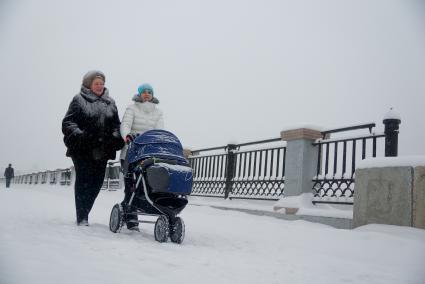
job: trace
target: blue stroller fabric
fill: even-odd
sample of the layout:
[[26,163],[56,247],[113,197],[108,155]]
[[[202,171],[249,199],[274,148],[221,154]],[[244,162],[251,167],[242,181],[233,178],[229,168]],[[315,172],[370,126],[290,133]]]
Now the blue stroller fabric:
[[158,163],[151,166],[147,169],[147,177],[148,183],[153,193],[165,192],[184,195],[190,195],[192,190],[193,176],[192,170],[190,167],[179,165],[172,165],[164,163]]
[[129,163],[133,163],[149,158],[156,158],[174,160],[181,164],[187,165],[188,163],[186,159],[183,154],[183,148],[179,140],[175,135],[170,132],[163,130],[155,130],[157,129],[147,131],[141,135],[136,138],[129,148],[128,153],[128,159]]

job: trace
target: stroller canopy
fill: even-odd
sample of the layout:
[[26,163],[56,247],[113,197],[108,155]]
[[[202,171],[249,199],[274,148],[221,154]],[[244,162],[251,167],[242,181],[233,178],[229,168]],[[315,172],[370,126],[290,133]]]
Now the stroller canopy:
[[137,137],[134,141],[130,146],[128,150],[128,157],[129,163],[133,163],[147,158],[157,158],[175,160],[182,163],[187,164],[187,160],[185,158],[183,154],[183,148],[179,140],[175,135],[170,132],[163,130],[156,130],[150,130]]

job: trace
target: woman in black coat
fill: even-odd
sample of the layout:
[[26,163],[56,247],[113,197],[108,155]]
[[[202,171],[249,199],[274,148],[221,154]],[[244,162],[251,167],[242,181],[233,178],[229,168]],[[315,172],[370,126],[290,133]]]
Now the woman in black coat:
[[105,79],[105,75],[99,71],[90,71],[84,76],[80,93],[75,96],[71,102],[68,110],[62,122],[62,131],[64,135],[64,141],[67,148],[67,156],[71,157],[73,161],[76,173],[75,188],[75,198],[77,225],[88,225],[88,215],[101,188],[103,183],[107,161],[110,159],[115,159],[116,152],[124,146],[124,142],[120,134],[120,122],[117,108],[113,99],[109,97],[108,89],[104,87]]

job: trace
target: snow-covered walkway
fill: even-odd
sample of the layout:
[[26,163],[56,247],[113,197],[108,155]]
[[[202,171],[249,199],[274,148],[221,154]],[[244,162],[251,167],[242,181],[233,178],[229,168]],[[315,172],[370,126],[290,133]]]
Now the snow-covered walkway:
[[101,192],[92,212],[89,227],[77,227],[74,223],[74,202],[72,189],[63,187],[14,185],[10,190],[0,187],[0,284],[29,283],[57,284],[76,283],[80,284],[89,283],[250,283],[398,283],[425,283],[425,230],[381,225],[370,225],[354,230],[339,230],[323,225],[299,221],[287,221],[271,217],[251,215],[235,211],[214,209],[207,206],[188,206],[182,214],[186,224],[186,237],[183,244],[157,243],[153,236],[153,225],[142,224],[142,233],[130,232],[124,229],[120,234],[112,234],[108,228],[109,214],[113,204],[121,200],[123,192]]

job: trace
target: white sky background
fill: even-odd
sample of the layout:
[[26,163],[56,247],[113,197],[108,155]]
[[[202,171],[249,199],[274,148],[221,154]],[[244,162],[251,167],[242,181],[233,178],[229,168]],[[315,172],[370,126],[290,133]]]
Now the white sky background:
[[243,142],[278,137],[282,128],[302,123],[314,124],[327,128],[373,121],[382,129],[382,118],[390,107],[394,107],[402,117],[400,132],[400,154],[425,154],[424,108],[425,104],[425,1],[416,0],[346,1],[335,0],[271,1],[198,1],[192,0],[170,1],[24,1],[0,0],[0,169],[12,162],[16,170],[28,171],[71,166],[71,160],[65,157],[65,147],[62,142],[61,121],[73,96],[79,92],[82,76],[90,69],[100,69],[106,74],[106,84],[117,103],[121,117],[140,83],[152,83],[165,115],[166,129],[175,133],[187,147],[198,148],[224,145],[231,141]]

